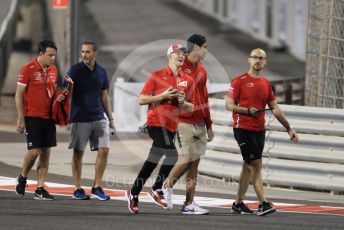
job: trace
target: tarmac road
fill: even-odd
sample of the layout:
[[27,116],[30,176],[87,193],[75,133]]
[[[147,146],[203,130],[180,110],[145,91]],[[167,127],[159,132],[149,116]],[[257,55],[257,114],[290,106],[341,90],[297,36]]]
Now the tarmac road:
[[[0,221],[1,225],[0,229],[43,229],[47,228],[51,229],[138,229],[142,230],[155,229],[164,230],[181,228],[191,230],[214,229],[264,229],[268,230],[277,229],[296,229],[300,230],[307,229],[343,229],[344,221],[344,212],[341,215],[310,214],[295,212],[279,212],[263,217],[259,217],[255,215],[242,215],[232,214],[229,208],[210,208],[210,214],[201,216],[191,215],[183,215],[179,213],[181,206],[175,205],[173,211],[166,211],[152,203],[146,203],[140,202],[140,213],[137,215],[132,215],[128,210],[126,201],[120,200],[98,201],[99,200],[78,201],[72,200],[70,196],[57,196],[56,201],[41,201],[33,200],[33,193],[26,193],[25,197],[21,198],[12,191],[8,191],[0,190]],[[2,163],[0,163],[0,176],[13,176],[18,174],[19,168]],[[72,184],[72,178],[65,176],[49,174],[49,182]],[[344,204],[332,203],[321,203],[317,202],[318,205],[339,206],[344,210]],[[83,184],[90,186],[92,185],[92,180],[83,179]],[[201,196],[207,196],[212,197],[217,194],[203,192]],[[284,199],[274,199],[273,202],[289,202]],[[183,194],[183,191],[176,191],[177,194]],[[30,174],[35,175],[34,171]]]

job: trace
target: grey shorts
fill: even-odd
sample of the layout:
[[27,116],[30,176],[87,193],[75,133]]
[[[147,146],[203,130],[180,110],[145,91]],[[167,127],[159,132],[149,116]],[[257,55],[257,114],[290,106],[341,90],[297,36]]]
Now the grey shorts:
[[180,123],[178,125],[175,144],[179,155],[204,155],[206,150],[207,138],[207,132],[206,127],[204,123],[198,124],[192,125],[194,124]]
[[91,152],[99,149],[97,148],[110,148],[109,122],[106,120],[98,120],[100,121],[86,122],[79,122],[71,123],[71,132],[69,140],[69,149],[76,149],[84,152],[89,139],[90,143]]

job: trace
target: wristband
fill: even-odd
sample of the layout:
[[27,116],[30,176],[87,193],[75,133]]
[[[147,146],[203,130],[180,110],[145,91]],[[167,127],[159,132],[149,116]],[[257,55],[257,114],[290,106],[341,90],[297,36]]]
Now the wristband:
[[112,118],[107,119],[110,121],[115,120]]
[[251,115],[251,112],[249,107],[247,111],[248,115]]

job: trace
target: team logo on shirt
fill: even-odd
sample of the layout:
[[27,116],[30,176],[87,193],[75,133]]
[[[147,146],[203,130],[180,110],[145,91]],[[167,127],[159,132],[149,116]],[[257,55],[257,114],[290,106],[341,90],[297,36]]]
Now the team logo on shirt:
[[190,69],[184,69],[184,73],[185,72],[189,74],[192,72]]
[[254,87],[254,83],[250,82],[251,83],[246,83],[246,87]]
[[230,92],[228,93],[233,93],[234,91],[234,89],[231,85],[228,90]]
[[178,82],[178,86],[185,87],[187,87],[187,81],[183,81],[179,83]]
[[40,72],[35,72],[34,75],[36,81],[37,79],[37,81],[42,79],[42,76]]

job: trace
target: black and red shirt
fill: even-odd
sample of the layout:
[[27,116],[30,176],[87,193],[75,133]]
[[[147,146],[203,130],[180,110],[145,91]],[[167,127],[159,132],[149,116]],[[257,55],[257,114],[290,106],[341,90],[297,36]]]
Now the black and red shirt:
[[26,64],[20,69],[17,84],[27,87],[24,96],[24,116],[28,116],[37,117],[48,119],[50,118],[50,110],[57,80],[57,68],[53,65],[49,66],[44,71],[42,68],[36,59]]

